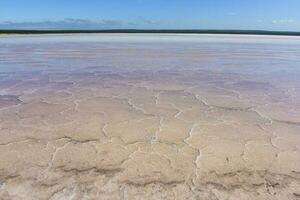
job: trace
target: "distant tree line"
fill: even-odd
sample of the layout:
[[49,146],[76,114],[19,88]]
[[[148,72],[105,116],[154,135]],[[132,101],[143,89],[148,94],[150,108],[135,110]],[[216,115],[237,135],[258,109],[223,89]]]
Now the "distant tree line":
[[0,34],[54,34],[87,33],[157,33],[190,34],[233,34],[256,35],[277,35],[296,36],[300,36],[300,32],[278,31],[274,31],[254,30],[208,30],[200,29],[202,30],[193,29],[189,29],[185,30],[181,29],[180,30],[176,29],[125,29],[117,29],[95,30],[24,30],[2,29],[1,31],[0,29]]

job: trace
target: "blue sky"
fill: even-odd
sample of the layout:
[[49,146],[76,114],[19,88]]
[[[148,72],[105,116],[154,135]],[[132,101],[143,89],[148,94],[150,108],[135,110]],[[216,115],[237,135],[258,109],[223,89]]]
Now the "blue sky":
[[199,29],[254,29],[277,30],[300,31],[300,0],[0,0],[0,28],[26,28],[45,29],[50,28],[54,29],[73,28],[91,29],[96,28],[146,28]]

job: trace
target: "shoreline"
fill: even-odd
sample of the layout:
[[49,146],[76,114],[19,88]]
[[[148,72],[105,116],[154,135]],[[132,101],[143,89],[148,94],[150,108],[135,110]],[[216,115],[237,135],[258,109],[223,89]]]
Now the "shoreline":
[[203,35],[207,34],[220,35],[255,35],[276,36],[300,36],[300,32],[277,31],[254,30],[176,30],[168,29],[158,30],[128,29],[118,29],[96,30],[19,30],[7,29],[5,30],[0,30],[0,36],[6,35],[25,35],[54,34],[182,34],[187,35],[196,34]]
[[[261,44],[269,44],[274,43],[281,44],[283,41],[287,44],[300,44],[300,37],[281,35],[250,35],[240,34],[242,35],[234,34],[189,34],[159,33],[68,33],[62,34],[57,33],[53,34],[10,34],[0,35],[0,43],[7,42],[16,42],[15,39],[22,43],[31,43],[32,39],[36,38],[40,42],[57,42],[61,41],[68,42],[87,42],[91,41],[104,42],[109,42],[113,43],[118,42],[125,43],[129,42],[130,43],[168,43],[170,44],[185,42],[189,44],[196,42],[200,43],[219,42],[224,44],[230,42],[238,44],[252,43]],[[29,40],[22,40],[22,38],[28,38]]]

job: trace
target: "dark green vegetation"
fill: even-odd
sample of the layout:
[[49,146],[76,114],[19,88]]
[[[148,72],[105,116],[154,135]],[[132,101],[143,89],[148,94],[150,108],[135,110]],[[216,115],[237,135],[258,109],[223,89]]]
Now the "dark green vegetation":
[[300,32],[277,31],[252,30],[191,30],[193,29],[187,30],[165,29],[159,29],[151,30],[143,29],[145,30],[139,29],[109,29],[105,30],[0,30],[0,34],[55,34],[76,33],[168,33],[189,34],[232,34],[265,35],[283,35],[296,36],[300,36]]

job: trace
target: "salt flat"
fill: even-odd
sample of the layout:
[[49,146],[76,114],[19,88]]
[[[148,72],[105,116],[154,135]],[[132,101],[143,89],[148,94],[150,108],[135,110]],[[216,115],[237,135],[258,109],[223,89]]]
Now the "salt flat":
[[300,199],[300,37],[217,35],[136,34],[72,34],[66,35],[48,35],[6,36],[0,38],[0,199],[26,200],[45,199],[55,200],[62,199],[229,199]]

